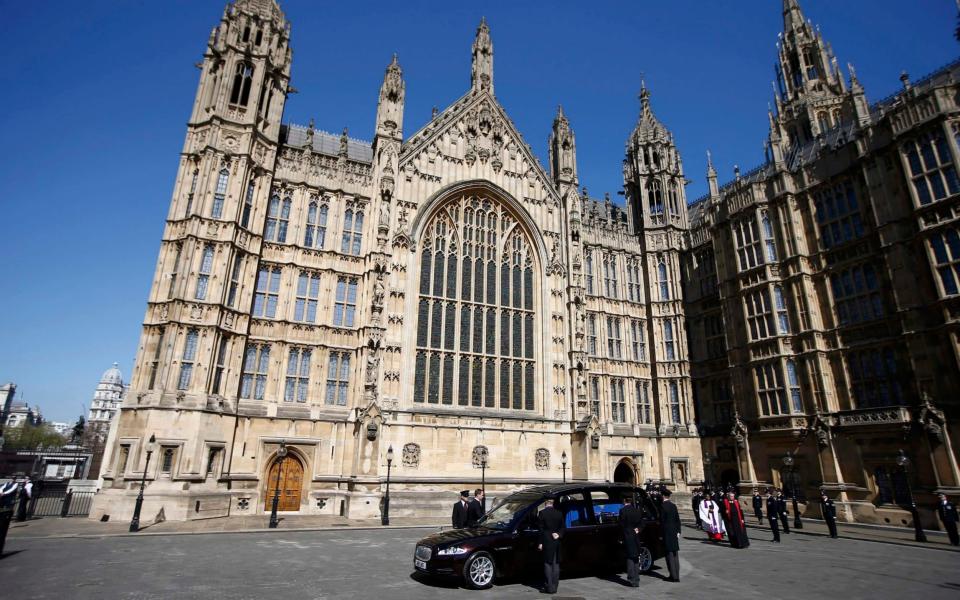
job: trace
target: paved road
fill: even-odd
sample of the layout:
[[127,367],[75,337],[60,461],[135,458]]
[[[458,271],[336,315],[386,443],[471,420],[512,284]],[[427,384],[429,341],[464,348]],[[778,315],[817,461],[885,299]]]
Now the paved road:
[[[29,598],[208,599],[355,599],[504,598],[543,597],[531,586],[511,582],[480,593],[420,580],[412,574],[412,551],[417,540],[432,531],[427,529],[308,532],[286,532],[51,539],[8,539],[6,556],[0,562],[0,587],[3,597],[25,600]],[[960,572],[957,553],[871,542],[790,535],[779,546],[766,541],[767,533],[757,531],[750,549],[738,550],[706,543],[699,533],[688,529],[681,546],[681,582],[673,585],[654,576],[644,577],[637,591],[612,578],[583,577],[561,580],[559,598],[632,598],[643,597],[804,599],[820,597],[852,599],[910,598],[928,600],[960,597]]]

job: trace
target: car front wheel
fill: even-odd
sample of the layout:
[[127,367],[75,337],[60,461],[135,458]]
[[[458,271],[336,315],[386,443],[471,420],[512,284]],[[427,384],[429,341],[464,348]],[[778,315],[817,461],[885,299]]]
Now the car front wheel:
[[639,558],[638,563],[640,572],[647,572],[653,567],[653,558],[649,549],[643,546],[639,547]]
[[475,589],[485,589],[490,587],[493,582],[495,570],[495,566],[493,558],[487,552],[477,552],[470,557],[466,562],[464,568],[464,578],[468,587]]

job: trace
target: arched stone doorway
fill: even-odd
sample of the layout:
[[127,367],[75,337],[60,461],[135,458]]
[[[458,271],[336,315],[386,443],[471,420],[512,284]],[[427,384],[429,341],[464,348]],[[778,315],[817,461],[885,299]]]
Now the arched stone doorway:
[[[275,459],[269,470],[266,482],[266,488],[264,510],[271,511],[273,499],[279,487],[279,497],[278,511],[300,511],[303,481],[303,463],[291,452],[283,460]],[[278,472],[279,474],[279,486],[278,485]]]
[[613,481],[617,483],[624,483],[635,484],[635,475],[632,463],[628,461],[621,461],[615,469]]
[[721,480],[720,482],[723,489],[730,489],[737,490],[740,482],[739,472],[735,469],[725,469],[721,474]]

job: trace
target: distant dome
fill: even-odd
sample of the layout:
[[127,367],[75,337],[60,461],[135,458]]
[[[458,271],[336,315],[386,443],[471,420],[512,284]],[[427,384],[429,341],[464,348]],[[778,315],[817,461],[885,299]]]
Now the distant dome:
[[101,383],[122,385],[123,381],[122,374],[118,367],[118,363],[114,362],[111,368],[107,369],[103,374],[100,381]]

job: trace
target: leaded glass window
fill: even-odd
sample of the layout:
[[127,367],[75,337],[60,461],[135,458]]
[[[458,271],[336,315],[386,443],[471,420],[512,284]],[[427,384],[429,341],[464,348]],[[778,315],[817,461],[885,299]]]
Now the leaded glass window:
[[278,195],[273,195],[269,201],[266,222],[264,232],[264,240],[270,242],[285,243],[291,210],[291,200],[288,196],[281,201]]
[[309,382],[311,350],[307,349],[294,347],[290,349],[289,353],[285,384],[284,400],[289,403],[294,401],[303,403],[307,401]]
[[669,397],[671,416],[673,424],[682,424],[679,387],[677,382],[669,382]]
[[350,365],[351,357],[349,352],[337,352],[330,352],[327,376],[327,381],[325,403],[329,405],[346,406],[350,372]]
[[413,400],[418,403],[533,411],[535,406],[534,347],[534,296],[537,289],[534,273],[533,247],[527,234],[508,210],[491,199],[466,195],[445,203],[424,228],[420,258],[419,297],[416,330],[417,349]]
[[649,394],[649,382],[638,380],[635,383],[636,407],[638,423],[645,424],[652,424],[652,412]]
[[203,249],[196,290],[195,293],[195,299],[200,300],[205,300],[212,270],[214,255],[214,247],[210,244],[206,244]]
[[661,300],[665,301],[670,299],[670,290],[667,265],[661,258],[657,268],[660,297]]
[[[340,277],[338,279],[336,291],[333,318],[333,325],[340,327],[353,327],[356,309],[358,280],[352,278]],[[435,314],[439,314],[438,310]]]
[[617,423],[624,423],[626,420],[626,407],[624,389],[624,381],[621,379],[613,379],[611,382],[611,419]]
[[279,300],[279,294],[281,270],[280,267],[275,267],[261,266],[258,275],[254,297],[253,316],[258,317],[275,318],[277,307]]
[[594,288],[594,266],[593,262],[592,251],[588,250],[586,252],[584,268],[585,273],[586,293],[592,295],[595,293]]
[[348,208],[344,214],[343,233],[342,237],[341,252],[346,254],[359,255],[362,241],[362,236],[364,216],[364,211],[352,208]]
[[244,399],[263,400],[269,365],[270,344],[252,344],[247,347],[244,358],[243,372],[241,378],[240,398]]
[[328,206],[325,204],[319,204],[313,199],[308,206],[306,225],[304,240],[304,246],[308,248],[313,248],[322,249],[324,246],[328,213]]
[[214,196],[214,200],[211,209],[211,218],[221,218],[229,180],[229,170],[223,167],[219,172]]
[[590,408],[591,413],[599,419],[600,417],[600,384],[599,377],[593,376],[589,380]]
[[320,282],[320,277],[317,273],[301,272],[298,278],[294,316],[294,320],[302,322],[315,323],[318,305]]
[[198,342],[199,333],[197,329],[190,329],[187,333],[181,362],[177,390],[188,390],[190,386]]

